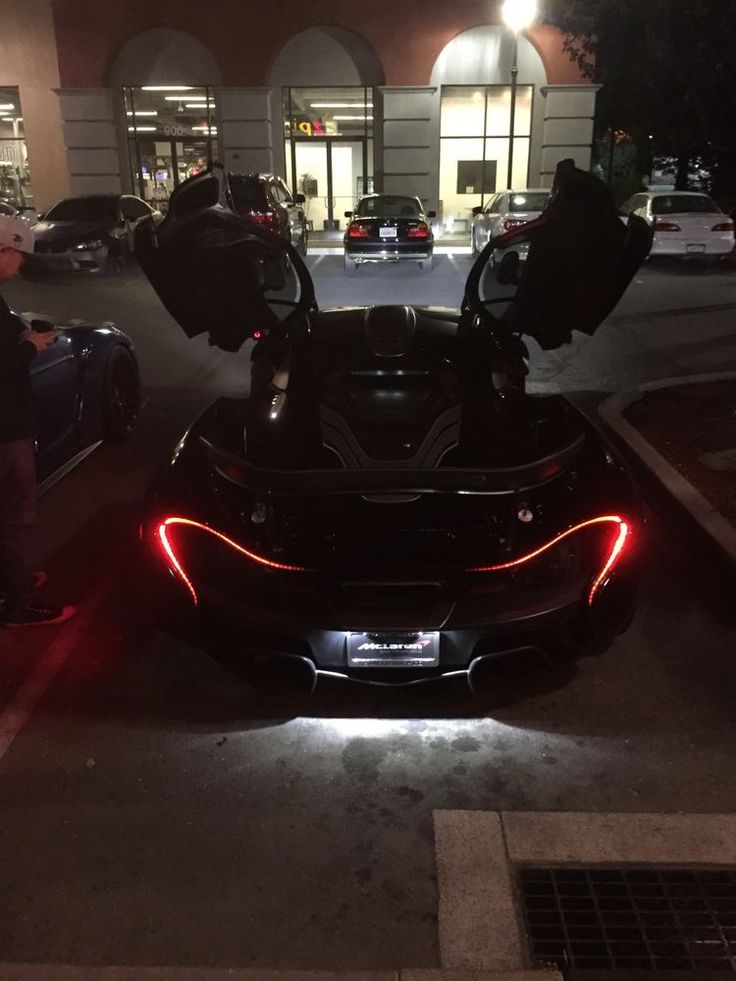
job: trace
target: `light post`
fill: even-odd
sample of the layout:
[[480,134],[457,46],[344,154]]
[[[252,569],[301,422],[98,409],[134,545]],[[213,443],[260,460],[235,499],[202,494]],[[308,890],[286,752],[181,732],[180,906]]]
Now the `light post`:
[[529,27],[536,17],[537,11],[537,0],[504,0],[502,8],[502,14],[504,22],[513,32],[513,47],[511,77],[510,130],[508,159],[507,182],[507,189],[512,189],[513,151],[518,67],[517,62],[519,32]]

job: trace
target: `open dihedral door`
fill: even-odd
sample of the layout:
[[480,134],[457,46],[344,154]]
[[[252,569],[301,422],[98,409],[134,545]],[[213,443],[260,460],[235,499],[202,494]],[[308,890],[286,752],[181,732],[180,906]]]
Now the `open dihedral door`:
[[[478,313],[508,330],[532,336],[543,349],[554,349],[570,341],[573,329],[591,336],[618,302],[651,249],[652,232],[642,219],[631,216],[626,226],[621,220],[608,187],[592,175],[576,168],[571,160],[564,160],[558,165],[549,203],[540,218],[490,241],[472,268],[466,284],[466,303]],[[526,262],[519,262],[517,248],[523,243],[529,244]]]
[[314,305],[314,290],[308,271],[292,247],[262,230],[232,210],[226,175],[221,165],[215,165],[179,185],[172,194],[166,218],[157,228],[150,222],[143,223],[136,231],[136,254],[142,268],[165,307],[189,337],[208,332],[211,343],[227,351],[237,351],[246,340],[277,328],[287,328],[294,315]]

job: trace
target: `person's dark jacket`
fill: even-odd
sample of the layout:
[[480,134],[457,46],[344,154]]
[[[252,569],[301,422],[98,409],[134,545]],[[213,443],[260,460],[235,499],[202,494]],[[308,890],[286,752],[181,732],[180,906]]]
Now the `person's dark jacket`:
[[22,324],[11,312],[0,295],[0,443],[36,437],[36,421],[31,381],[28,368],[36,353],[34,345],[30,341],[19,342],[19,333],[22,329]]

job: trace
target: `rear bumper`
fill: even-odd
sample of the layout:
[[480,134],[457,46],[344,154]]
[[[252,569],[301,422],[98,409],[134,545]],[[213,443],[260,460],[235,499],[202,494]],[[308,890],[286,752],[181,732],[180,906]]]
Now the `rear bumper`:
[[693,241],[674,241],[663,235],[655,235],[650,252],[650,256],[668,256],[695,259],[706,257],[724,256],[734,252],[734,239],[711,240],[704,242],[693,235]]
[[[179,638],[196,643],[217,660],[225,661],[233,671],[247,673],[255,657],[268,656],[299,662],[313,678],[336,677],[368,684],[402,686],[461,676],[473,687],[472,678],[482,665],[497,661],[523,664],[529,661],[548,662],[560,650],[583,653],[592,645],[604,647],[629,624],[634,610],[637,576],[633,568],[611,579],[591,608],[586,605],[577,587],[552,589],[536,604],[492,610],[492,597],[487,598],[485,611],[478,602],[451,603],[449,611],[403,611],[398,618],[366,611],[364,619],[356,619],[356,612],[327,601],[332,614],[325,622],[325,607],[310,618],[307,606],[300,615],[285,602],[268,611],[261,606],[218,602],[216,597],[204,597],[196,609],[173,578],[166,575],[165,600],[160,590],[158,608],[162,614],[161,627]],[[396,637],[430,630],[439,632],[439,664],[431,667],[353,667],[348,664],[348,633],[353,632],[395,633]]]
[[357,262],[392,262],[402,260],[426,261],[432,256],[434,244],[433,242],[420,245],[413,243],[370,243],[366,244],[349,242],[345,244],[345,255]]

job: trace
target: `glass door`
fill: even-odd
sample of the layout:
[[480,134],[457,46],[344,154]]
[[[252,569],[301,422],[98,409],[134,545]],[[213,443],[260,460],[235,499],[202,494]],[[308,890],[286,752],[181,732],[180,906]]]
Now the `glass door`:
[[366,176],[367,164],[367,148],[364,140],[309,139],[292,141],[292,158],[289,177],[290,186],[297,192],[305,194],[305,210],[310,228],[314,231],[338,231],[345,226],[344,212],[353,210],[356,199],[372,184],[372,179]]

